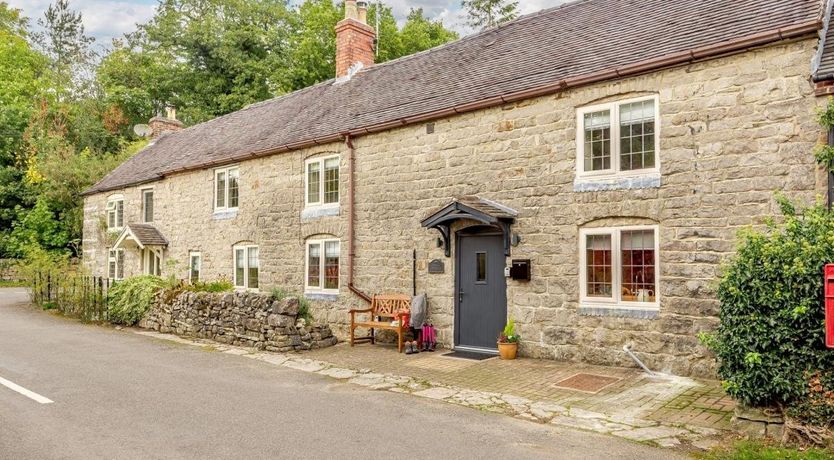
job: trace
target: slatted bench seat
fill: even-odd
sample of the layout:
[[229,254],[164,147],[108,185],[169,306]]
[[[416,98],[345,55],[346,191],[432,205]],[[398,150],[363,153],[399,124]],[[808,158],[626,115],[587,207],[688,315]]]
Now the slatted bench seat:
[[[349,311],[351,319],[350,330],[350,341],[351,347],[357,342],[369,341],[371,344],[375,344],[374,329],[396,330],[398,337],[398,351],[403,352],[403,332],[410,326],[404,322],[404,317],[410,314],[411,299],[408,295],[396,294],[382,294],[373,296],[370,308],[366,309],[353,309]],[[367,328],[369,332],[368,336],[355,337],[356,328]],[[365,321],[357,321],[356,314],[367,314],[369,318]],[[397,323],[392,324],[393,320]]]

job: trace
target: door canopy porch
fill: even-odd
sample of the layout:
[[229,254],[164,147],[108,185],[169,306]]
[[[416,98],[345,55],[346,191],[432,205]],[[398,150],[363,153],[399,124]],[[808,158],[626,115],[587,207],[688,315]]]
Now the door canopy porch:
[[113,250],[126,247],[131,244],[141,250],[147,248],[156,253],[161,255],[161,251],[168,245],[167,239],[154,226],[147,224],[127,224],[113,246]]
[[501,230],[505,256],[510,256],[511,236],[511,226],[517,215],[516,211],[508,207],[487,199],[474,196],[463,196],[455,199],[450,203],[437,210],[420,222],[423,227],[437,229],[441,234],[446,257],[451,257],[451,247],[450,243],[451,235],[451,226],[455,221],[464,219],[473,220],[496,228]]

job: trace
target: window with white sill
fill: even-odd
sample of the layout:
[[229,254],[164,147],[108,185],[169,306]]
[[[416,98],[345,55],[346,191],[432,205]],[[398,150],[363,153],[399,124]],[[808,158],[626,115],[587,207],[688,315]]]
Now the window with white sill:
[[339,156],[332,156],[328,157],[310,159],[305,162],[305,208],[328,207],[338,207],[339,203],[339,190],[340,180],[339,176],[340,162]]
[[197,252],[191,252],[189,255],[189,279],[191,284],[195,284],[199,282],[201,278],[201,253]]
[[144,223],[152,223],[154,220],[154,189],[145,189],[141,191],[142,195],[142,214]]
[[234,211],[238,209],[239,203],[239,168],[235,166],[218,169],[214,170],[214,212]]
[[651,96],[585,107],[577,110],[577,179],[612,179],[654,174],[659,174],[659,118],[658,97]]
[[121,230],[124,226],[124,199],[122,195],[114,195],[109,197],[108,198],[106,208],[107,230]]
[[108,252],[108,278],[111,280],[121,280],[124,276],[124,249],[110,249]]
[[316,240],[308,240],[306,246],[306,265],[305,292],[309,293],[338,294],[339,286],[340,246],[340,241],[336,239],[318,239]]
[[584,229],[580,231],[580,303],[584,306],[653,309],[658,308],[658,269],[659,259],[658,230],[656,226],[635,226],[628,227]]
[[252,245],[237,245],[233,248],[234,270],[233,278],[235,287],[241,289],[248,289],[257,290],[259,287],[259,250],[258,246]]

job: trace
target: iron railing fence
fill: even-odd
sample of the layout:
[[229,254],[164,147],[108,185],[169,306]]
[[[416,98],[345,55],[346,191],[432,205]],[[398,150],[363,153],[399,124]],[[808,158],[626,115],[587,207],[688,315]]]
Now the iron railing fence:
[[31,290],[30,294],[33,302],[45,309],[56,309],[68,316],[77,317],[84,321],[108,321],[107,294],[112,283],[108,278],[102,277],[68,273],[64,271],[54,271],[47,270],[34,272],[27,281]]

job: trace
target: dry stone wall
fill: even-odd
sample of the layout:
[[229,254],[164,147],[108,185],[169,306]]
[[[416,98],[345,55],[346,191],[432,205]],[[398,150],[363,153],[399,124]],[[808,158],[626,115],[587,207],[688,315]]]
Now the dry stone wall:
[[322,348],[336,344],[337,340],[327,325],[307,325],[303,319],[298,320],[299,301],[294,297],[288,297],[279,301],[263,294],[244,292],[227,293],[183,292],[172,297],[170,292],[163,291],[156,296],[153,306],[138,325],[161,332],[209,339],[222,343],[280,352],[304,350]]
[[[434,121],[432,130],[420,124],[354,138],[355,152],[356,236],[354,285],[368,294],[412,292],[412,249],[417,251],[417,290],[428,294],[429,313],[443,345],[453,344],[455,247],[449,259],[436,244],[438,232],[420,227],[420,220],[459,195],[479,195],[515,209],[519,215],[512,229],[522,239],[509,258],[531,259],[531,282],[507,281],[508,308],[522,336],[521,355],[627,366],[635,365],[622,349],[627,343],[651,369],[686,375],[711,376],[716,362],[695,336],[716,326],[718,309],[714,288],[721,261],[733,253],[738,229],[759,225],[779,212],[773,198],[776,190],[806,205],[825,192],[825,174],[815,164],[811,149],[823,134],[814,119],[815,108],[826,101],[815,98],[809,77],[816,39],[782,43],[635,77],[594,84],[560,93]],[[214,215],[212,170],[176,174],[154,183],[112,192],[125,195],[125,222],[138,222],[143,187],[154,186],[155,224],[170,241],[164,258],[179,263],[162,271],[186,278],[189,251],[200,251],[203,259],[203,279],[232,278],[232,246],[241,241],[259,245],[261,290],[277,286],[301,293],[304,285],[305,240],[325,236],[341,239],[340,293],[335,300],[313,302],[312,315],[344,337],[350,307],[365,305],[347,289],[349,158],[345,144],[331,144],[240,162],[240,207],[237,213]],[[576,187],[576,111],[583,106],[656,94],[660,115],[660,180],[645,181],[640,188],[606,190]],[[658,225],[660,252],[659,311],[649,319],[583,311],[579,301],[579,231],[584,228],[636,224]],[[308,158],[340,154],[340,207],[326,216],[304,213],[304,163]],[[109,192],[85,198],[84,262],[98,274],[105,274],[108,237],[100,225]],[[140,273],[137,253],[127,250],[126,275]],[[428,274],[430,260],[441,259],[446,267],[443,274]],[[461,222],[453,232],[473,223]]]

